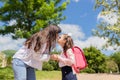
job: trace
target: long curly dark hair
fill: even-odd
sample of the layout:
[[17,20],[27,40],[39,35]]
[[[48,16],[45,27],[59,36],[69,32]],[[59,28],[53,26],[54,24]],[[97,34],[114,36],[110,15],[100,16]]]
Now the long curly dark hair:
[[60,26],[59,28],[57,25],[50,25],[48,26],[41,31],[38,32],[34,34],[28,39],[26,40],[24,45],[27,46],[28,49],[34,49],[35,52],[37,52],[41,49],[41,45],[44,45],[42,44],[47,43],[46,49],[49,49],[49,53],[51,49],[55,47],[57,35],[61,32]]

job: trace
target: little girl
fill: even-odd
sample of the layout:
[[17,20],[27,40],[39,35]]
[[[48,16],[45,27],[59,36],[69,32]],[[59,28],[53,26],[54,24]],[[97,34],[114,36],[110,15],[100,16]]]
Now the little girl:
[[69,35],[65,34],[63,34],[62,36],[61,34],[61,38],[60,36],[58,40],[59,45],[63,48],[63,53],[62,51],[61,55],[57,55],[55,54],[51,55],[51,59],[59,61],[59,67],[61,67],[62,76],[62,80],[77,80],[76,73],[74,70],[74,68],[72,66],[75,62],[74,54],[73,53],[72,48],[74,44],[73,45],[73,40],[72,39]]

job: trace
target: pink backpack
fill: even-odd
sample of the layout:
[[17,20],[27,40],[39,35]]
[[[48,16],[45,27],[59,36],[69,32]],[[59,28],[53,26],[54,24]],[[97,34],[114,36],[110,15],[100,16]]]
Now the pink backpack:
[[[76,72],[77,73],[79,73],[81,69],[82,70],[85,69],[87,66],[87,62],[85,56],[83,52],[78,46],[74,46],[72,49],[75,56],[75,58],[76,64],[75,64],[72,66]],[[65,56],[67,57],[66,53]]]

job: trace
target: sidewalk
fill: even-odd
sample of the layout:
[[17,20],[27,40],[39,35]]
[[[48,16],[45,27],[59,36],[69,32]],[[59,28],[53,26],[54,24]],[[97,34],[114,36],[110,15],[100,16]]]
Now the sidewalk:
[[120,74],[99,74],[101,73],[95,74],[89,74],[85,73],[81,73],[77,75],[78,79],[79,80],[120,80]]

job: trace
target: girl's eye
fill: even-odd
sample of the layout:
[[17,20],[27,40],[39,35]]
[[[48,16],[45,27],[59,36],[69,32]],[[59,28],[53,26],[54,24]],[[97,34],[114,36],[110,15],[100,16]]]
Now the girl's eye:
[[60,39],[61,37],[62,36],[57,37]]

